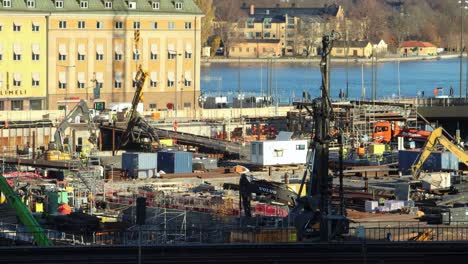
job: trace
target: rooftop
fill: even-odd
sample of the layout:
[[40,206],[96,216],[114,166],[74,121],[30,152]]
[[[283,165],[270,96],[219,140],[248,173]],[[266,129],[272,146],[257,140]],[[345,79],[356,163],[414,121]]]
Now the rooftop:
[[334,41],[333,44],[334,47],[358,47],[363,48],[367,46],[371,42],[363,40],[365,41],[347,41],[349,42],[343,41]]
[[323,7],[254,7],[254,16],[250,15],[251,7],[249,6],[243,6],[242,8],[248,15],[250,17],[262,18],[267,17],[282,17],[286,16],[297,17],[337,17],[341,8],[339,5],[330,5]]
[[402,43],[401,43],[400,47],[437,47],[431,43],[427,42],[419,41],[406,41]]
[[177,14],[189,14],[204,15],[198,6],[192,0],[108,0],[12,0],[8,1],[0,1],[0,12],[22,12],[29,13],[40,12],[63,13],[92,13],[103,14],[107,13],[116,14]]

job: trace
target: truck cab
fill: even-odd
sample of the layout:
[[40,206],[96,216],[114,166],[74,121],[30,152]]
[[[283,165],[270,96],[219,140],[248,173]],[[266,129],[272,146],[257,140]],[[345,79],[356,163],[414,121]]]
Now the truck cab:
[[387,122],[377,122],[374,126],[374,128],[372,138],[374,142],[379,143],[387,143],[391,141],[393,137],[393,132],[395,129],[393,123]]

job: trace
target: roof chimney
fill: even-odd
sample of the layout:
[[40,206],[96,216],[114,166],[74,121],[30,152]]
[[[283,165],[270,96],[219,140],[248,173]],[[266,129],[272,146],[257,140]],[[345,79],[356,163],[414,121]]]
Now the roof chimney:
[[292,3],[291,6],[291,7],[295,8],[296,7],[296,3]]
[[250,15],[253,15],[251,16],[255,15],[255,6],[252,4],[250,7]]

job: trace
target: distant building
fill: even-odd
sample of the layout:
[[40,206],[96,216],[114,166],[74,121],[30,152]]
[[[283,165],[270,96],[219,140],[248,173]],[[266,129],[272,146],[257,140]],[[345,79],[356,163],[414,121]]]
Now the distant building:
[[437,55],[437,47],[431,43],[427,42],[417,41],[406,41],[402,43],[401,44],[399,50],[401,55],[406,56],[432,56]]
[[312,42],[321,42],[316,40],[321,38],[322,34],[330,28],[335,29],[337,24],[335,20],[340,20],[345,16],[342,7],[337,5],[333,5],[317,8],[300,8],[293,4],[289,7],[264,7],[258,8],[253,5],[249,6],[244,5],[242,8],[246,14],[246,18],[237,24],[232,35],[238,36],[239,40],[237,46],[245,49],[244,45],[250,46],[253,40],[275,40],[279,42],[281,55],[302,55],[305,50],[316,50],[309,47],[303,43]]
[[373,44],[373,48],[375,52],[379,54],[383,54],[387,53],[388,47],[387,43],[382,39],[377,44]]
[[234,58],[236,57],[247,58],[257,58],[276,57],[280,57],[282,53],[281,45],[280,40],[276,39],[248,39],[240,43],[232,44],[230,52],[230,56]]
[[335,57],[363,57],[367,58],[372,56],[373,52],[373,48],[371,43],[368,41],[335,41],[333,45],[333,47],[331,51],[331,55]]

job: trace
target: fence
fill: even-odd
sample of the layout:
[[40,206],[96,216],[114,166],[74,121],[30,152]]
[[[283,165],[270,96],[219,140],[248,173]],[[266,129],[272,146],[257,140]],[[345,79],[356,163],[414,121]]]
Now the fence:
[[347,238],[370,241],[389,241],[394,242],[417,241],[423,242],[426,241],[468,241],[468,226],[466,222],[462,222],[456,223],[452,222],[450,226],[446,225],[428,225],[422,222],[416,222],[412,221],[410,222],[376,222],[374,226],[368,227],[358,224],[350,229],[349,237]]
[[[45,230],[47,237],[56,245],[112,245],[129,246],[142,245],[146,246],[165,245],[216,244],[241,243],[261,244],[266,243],[297,243],[296,231],[293,227],[286,225],[273,228],[259,226],[241,227],[233,225],[202,227],[188,225],[182,237],[180,228],[176,229],[157,230],[155,226],[145,225],[140,227],[135,226],[125,231],[110,232],[106,231],[92,232],[81,235],[72,234],[50,230]],[[365,227],[359,224],[350,228],[349,234],[345,235],[342,240],[332,242],[340,243],[344,241],[389,242],[429,242],[468,241],[468,225],[462,223],[450,226],[442,225],[427,225],[423,223],[413,222],[382,223],[375,222],[372,227]],[[23,244],[34,244],[33,234],[16,225],[8,224],[0,224],[0,237],[1,245],[8,246]]]

